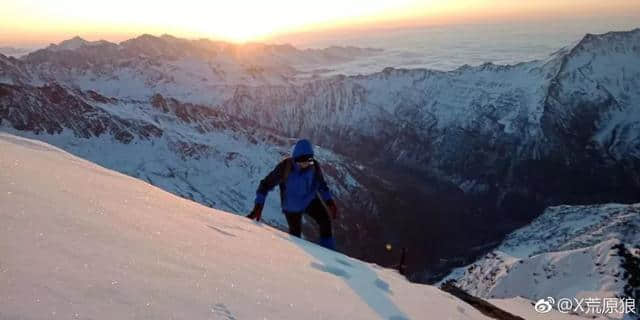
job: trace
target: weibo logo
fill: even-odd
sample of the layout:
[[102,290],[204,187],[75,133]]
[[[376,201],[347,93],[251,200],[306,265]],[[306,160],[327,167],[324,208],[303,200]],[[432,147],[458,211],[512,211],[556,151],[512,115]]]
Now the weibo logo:
[[547,299],[539,299],[535,304],[534,308],[536,312],[541,313],[546,313],[550,312],[553,308],[553,305],[555,302],[554,298],[550,297],[545,298]]

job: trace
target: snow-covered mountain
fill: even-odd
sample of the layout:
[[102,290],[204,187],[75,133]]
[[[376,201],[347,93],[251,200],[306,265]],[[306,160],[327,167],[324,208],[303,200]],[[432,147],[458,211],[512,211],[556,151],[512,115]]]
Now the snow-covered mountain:
[[225,87],[239,85],[289,84],[314,76],[314,70],[326,68],[362,57],[377,54],[381,50],[350,47],[332,47],[324,49],[311,49],[299,50],[289,45],[270,45],[251,43],[242,45],[206,40],[187,40],[165,35],[158,37],[150,35],[144,35],[117,44],[106,41],[89,41],[76,37],[31,53],[20,59],[33,76],[29,80],[29,84],[40,85],[53,81],[60,82],[79,89],[97,91],[105,95],[139,99],[144,99],[157,92],[186,101],[210,105],[223,102]]
[[192,319],[424,319],[490,319],[462,301],[432,286],[412,284],[394,271],[360,261],[295,238],[277,230],[225,212],[212,209],[167,193],[144,182],[101,167],[43,143],[0,133],[0,246],[1,258],[0,319],[157,319],[161,318]]
[[640,197],[640,28],[632,31],[586,36],[574,46],[558,51],[545,60],[502,66],[488,63],[478,67],[465,66],[451,72],[388,69],[372,75],[324,79],[295,86],[246,86],[238,88],[233,98],[222,106],[228,113],[282,130],[288,135],[311,137],[318,143],[375,167],[373,171],[391,181],[393,195],[385,199],[382,212],[402,212],[402,221],[389,225],[393,235],[405,234],[393,240],[415,247],[415,234],[426,234],[418,252],[429,252],[440,258],[424,262],[432,267],[444,259],[449,263],[476,250],[481,252],[508,232],[528,222],[550,205],[599,203],[608,201],[637,202]]
[[[152,319],[167,317],[193,319],[394,319],[492,319],[459,299],[432,286],[411,284],[395,271],[360,261],[326,249],[264,225],[177,197],[142,181],[104,168],[42,142],[0,133],[0,223],[2,230],[0,270],[2,277],[0,319],[91,319],[95,318]],[[542,318],[529,306],[513,299],[496,299],[491,302],[516,315],[509,319],[535,319],[580,320],[576,316],[551,313]]]
[[[281,136],[278,132],[244,120],[240,120],[208,107],[182,102],[156,94],[148,101],[124,100],[105,97],[93,91],[72,91],[54,83],[40,87],[0,84],[0,126],[6,131],[48,142],[83,158],[143,180],[176,194],[209,206],[245,215],[250,211],[259,181],[283,158],[289,154],[295,140]],[[339,198],[365,204],[373,202],[367,195],[351,196],[361,185],[351,173],[364,171],[361,165],[318,146],[315,151],[335,195]],[[287,226],[284,217],[280,212],[278,190],[273,191],[262,218],[275,226]],[[345,247],[364,247],[357,241],[361,236],[357,229],[339,237]],[[378,217],[370,217],[358,221],[373,228]],[[352,217],[347,213],[338,228],[349,223]]]
[[[73,39],[17,59],[0,56],[0,124],[2,130],[47,141],[110,168],[142,178],[173,192],[219,208],[240,213],[248,211],[256,183],[286,151],[296,137],[309,137],[321,148],[320,159],[326,162],[346,217],[339,228],[348,253],[389,266],[399,258],[383,249],[386,243],[409,249],[409,273],[414,280],[432,281],[455,265],[465,264],[492,247],[506,234],[527,223],[549,205],[639,201],[640,176],[640,28],[632,31],[585,36],[578,44],[555,53],[545,60],[509,65],[464,66],[451,72],[389,68],[371,75],[326,77],[309,71],[377,51],[357,48],[331,48],[323,50],[298,50],[292,47],[252,44],[239,46],[202,40],[192,41],[166,36],[143,36],[117,44]],[[277,201],[270,201],[270,218],[277,222]]]
[[34,51],[34,49],[5,46],[0,46],[0,54],[7,55],[5,56],[19,57],[24,55],[32,51]]
[[[509,234],[500,246],[471,265],[455,271],[444,280],[455,280],[457,285],[471,294],[485,298],[509,298],[522,297],[534,301],[552,296],[557,301],[562,298],[599,299],[622,297],[635,299],[635,306],[640,302],[640,231],[640,204],[623,205],[618,203],[586,206],[559,206],[549,208],[529,225]],[[621,318],[623,314],[610,314],[616,318]]]

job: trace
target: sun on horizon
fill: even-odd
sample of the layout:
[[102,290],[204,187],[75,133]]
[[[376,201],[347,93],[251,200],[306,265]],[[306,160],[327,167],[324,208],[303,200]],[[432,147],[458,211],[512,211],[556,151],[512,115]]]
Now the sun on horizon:
[[64,0],[55,2],[42,0],[14,1],[0,0],[3,13],[0,22],[0,45],[56,43],[77,35],[89,40],[100,39],[119,41],[143,34],[169,34],[180,37],[193,38],[207,38],[234,42],[265,41],[284,34],[368,26],[403,26],[456,23],[492,23],[498,21],[518,21],[538,18],[551,19],[558,17],[611,15],[640,11],[640,2],[620,0],[601,1],[591,0],[548,0],[526,1],[496,0],[341,0],[309,1],[278,0],[270,1],[236,0],[222,4],[210,1],[184,0],[179,2],[157,1],[136,1],[114,0],[108,2],[88,0]]

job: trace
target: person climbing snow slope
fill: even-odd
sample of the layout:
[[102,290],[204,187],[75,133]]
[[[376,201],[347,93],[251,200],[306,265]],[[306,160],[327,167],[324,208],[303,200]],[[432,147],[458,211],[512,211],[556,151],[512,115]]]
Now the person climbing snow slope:
[[301,237],[302,217],[305,213],[316,221],[320,230],[320,245],[326,248],[335,250],[335,240],[332,233],[331,220],[338,217],[337,207],[324,178],[319,163],[315,160],[312,144],[306,139],[302,139],[295,144],[291,156],[281,161],[260,183],[256,193],[254,208],[247,217],[260,222],[262,212],[267,195],[277,184],[280,188],[281,206],[289,227],[289,233],[294,236]]

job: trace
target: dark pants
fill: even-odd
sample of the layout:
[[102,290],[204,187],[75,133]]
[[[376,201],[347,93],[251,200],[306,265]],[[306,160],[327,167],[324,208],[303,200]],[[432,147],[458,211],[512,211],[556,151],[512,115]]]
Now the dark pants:
[[297,237],[301,237],[302,218],[302,214],[305,213],[314,219],[319,226],[320,236],[322,238],[331,238],[332,234],[331,221],[328,213],[324,206],[318,198],[315,198],[303,212],[284,212],[289,226],[289,234]]

